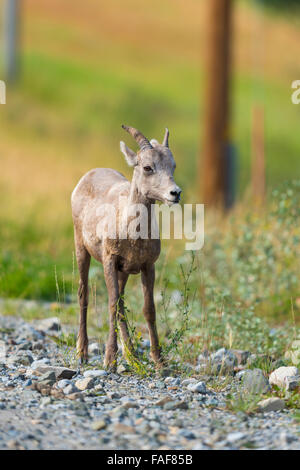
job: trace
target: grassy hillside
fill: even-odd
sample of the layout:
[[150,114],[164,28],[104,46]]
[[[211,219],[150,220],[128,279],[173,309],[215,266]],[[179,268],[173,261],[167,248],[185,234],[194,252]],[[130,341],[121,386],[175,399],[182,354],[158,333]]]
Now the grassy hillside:
[[[8,89],[7,105],[0,108],[0,195],[1,199],[0,214],[0,296],[56,299],[55,265],[61,283],[63,277],[67,290],[71,288],[73,265],[73,242],[69,199],[71,192],[81,175],[94,166],[111,166],[131,176],[119,150],[119,142],[122,138],[134,146],[120,127],[123,122],[141,128],[147,136],[161,138],[166,124],[171,130],[170,144],[177,161],[177,181],[184,189],[185,201],[194,201],[198,185],[195,171],[197,159],[201,153],[205,67],[205,0],[173,0],[142,2],[137,0],[102,2],[95,0],[64,0],[28,0],[24,5],[22,75],[15,87]],[[251,148],[251,111],[253,104],[264,103],[266,111],[267,176],[270,190],[283,180],[294,177],[300,169],[299,108],[291,104],[291,82],[300,76],[297,62],[300,28],[298,23],[272,15],[262,15],[261,11],[242,1],[236,3],[234,26],[235,39],[234,56],[232,137],[237,147],[239,163],[239,198],[248,186]]]

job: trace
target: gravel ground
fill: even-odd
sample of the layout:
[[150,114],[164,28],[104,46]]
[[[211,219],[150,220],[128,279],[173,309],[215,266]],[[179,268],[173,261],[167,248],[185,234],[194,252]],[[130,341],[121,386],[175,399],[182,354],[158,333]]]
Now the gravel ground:
[[230,413],[224,409],[227,393],[236,394],[241,386],[238,378],[233,378],[222,392],[216,392],[209,387],[209,380],[196,372],[193,378],[155,376],[143,378],[127,373],[108,373],[102,369],[100,360],[89,370],[70,369],[66,367],[64,354],[49,336],[49,328],[56,328],[49,322],[29,324],[18,318],[0,316],[0,449],[153,449],[157,450],[190,449],[198,450],[213,449],[300,449],[299,425],[294,419],[292,410],[273,411],[249,416],[243,413]]

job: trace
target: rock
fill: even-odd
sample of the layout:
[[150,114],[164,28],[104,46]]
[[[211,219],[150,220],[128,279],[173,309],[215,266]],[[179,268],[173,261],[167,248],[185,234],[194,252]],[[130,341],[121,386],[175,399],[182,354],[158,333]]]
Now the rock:
[[32,386],[31,388],[38,391],[39,392],[44,396],[50,395],[51,393],[52,387],[50,384],[46,384],[42,382],[33,382]]
[[165,389],[166,387],[165,383],[161,381],[157,381],[156,383],[155,381],[155,388],[160,389]]
[[64,394],[67,395],[68,395],[78,392],[78,390],[76,386],[72,383],[70,383],[70,384],[66,386],[63,390]]
[[210,399],[206,400],[205,405],[209,407],[217,407],[221,406],[221,403],[215,398],[208,398]]
[[207,393],[206,386],[204,382],[200,381],[201,382],[191,383],[186,388],[194,393],[198,393],[205,394]]
[[135,399],[131,397],[124,395],[126,396],[122,396],[120,399],[121,402],[123,403],[130,402],[134,403],[135,401]]
[[94,355],[101,355],[101,351],[102,352],[100,347],[97,342],[89,344],[88,349],[89,354]]
[[106,428],[107,426],[107,424],[105,420],[100,420],[102,419],[98,420],[97,420],[92,423],[91,428],[96,431],[98,431]]
[[127,410],[123,408],[121,404],[120,406],[116,406],[116,407],[110,410],[110,414],[113,414],[111,415],[119,417],[122,416],[127,416]]
[[293,442],[298,440],[299,439],[295,436],[291,434],[286,431],[282,431],[280,434],[279,439],[279,445],[285,446],[290,444]]
[[42,341],[38,340],[40,341],[35,341],[32,346],[32,350],[35,351],[40,351],[44,349],[44,345]]
[[230,351],[235,355],[235,356],[237,360],[237,364],[240,365],[244,365],[248,362],[247,361],[251,354],[249,351],[239,350],[234,350],[234,349]]
[[241,380],[244,375],[245,374],[247,370],[251,370],[249,369],[245,369],[243,370],[242,370],[236,373],[235,378],[239,380]]
[[197,382],[198,381],[194,378],[188,378],[190,379],[186,379],[182,381],[181,385],[185,387],[187,387],[189,384]]
[[22,343],[17,346],[17,350],[19,351],[23,350],[27,350],[32,349],[32,343],[29,341],[22,341]]
[[261,412],[266,412],[277,411],[281,410],[285,408],[285,404],[284,400],[281,399],[276,397],[272,397],[263,400],[258,403],[258,410]]
[[167,395],[167,396],[164,397],[158,400],[154,403],[154,407],[155,406],[163,407],[166,403],[171,402],[173,402],[174,401],[172,397]]
[[50,392],[50,395],[56,399],[61,399],[65,398],[65,396],[62,389],[60,389],[52,388]]
[[76,393],[71,393],[67,395],[66,395],[69,400],[77,400],[84,401],[84,399],[81,393],[79,392],[74,392]]
[[116,392],[107,392],[107,397],[111,399],[118,399],[120,398],[120,394]]
[[202,450],[210,450],[210,447],[202,443],[201,441],[199,442],[196,441],[196,443],[192,448],[191,450],[197,450],[195,451]]
[[117,368],[117,374],[121,374],[120,375],[124,373],[129,371],[129,370],[128,366],[124,364],[120,364]]
[[57,332],[61,330],[61,326],[60,319],[56,317],[50,317],[52,318],[47,318],[43,320],[41,320],[36,324],[36,328],[38,331],[53,332]]
[[298,371],[297,367],[293,366],[289,367],[283,367],[280,367],[272,372],[269,377],[269,382],[271,385],[275,385],[281,388],[285,388],[286,384],[285,379],[288,377],[294,377],[299,375],[299,371]]
[[41,332],[29,325],[25,324],[16,330],[16,334],[19,340],[24,339],[31,341],[34,341],[43,340],[44,335]]
[[178,387],[176,386],[180,385],[180,378],[171,377],[167,377],[164,382],[165,382],[165,384],[171,387]]
[[173,400],[175,401],[170,401],[165,404],[164,407],[165,410],[172,410],[181,409],[185,410],[188,409],[188,405],[186,402],[177,400]]
[[76,374],[76,370],[71,369],[63,367],[57,366],[44,365],[40,365],[36,367],[35,366],[34,373],[38,375],[42,375],[47,372],[54,372],[56,377],[56,380],[66,379],[70,379]]
[[92,369],[94,370],[88,370],[83,373],[84,377],[103,377],[108,375],[108,372],[104,370],[96,369]]
[[286,391],[292,391],[300,387],[300,376],[293,376],[291,377],[285,377],[284,381],[285,383],[285,387]]
[[174,378],[174,380],[172,384],[174,386],[179,386],[181,382],[180,378],[178,377],[176,378]]
[[123,409],[126,410],[132,408],[139,408],[139,405],[136,403],[129,401],[124,402],[121,406],[120,404],[119,409]]
[[214,353],[210,355],[211,368],[212,372],[216,374],[219,373],[232,373],[234,369],[234,368],[237,364],[237,359],[233,352],[224,348],[221,348]]
[[245,433],[236,431],[238,432],[233,432],[228,434],[226,438],[227,442],[231,444],[235,444],[245,439],[247,436]]
[[[90,418],[89,408],[83,403],[76,402],[72,407],[72,408],[77,416],[86,417]],[[78,393],[73,395],[82,395]],[[69,398],[69,396],[66,397]],[[84,401],[82,400],[81,400],[82,402]]]
[[40,407],[42,408],[52,403],[52,401],[51,397],[42,397],[40,403]]
[[61,379],[63,380],[59,380],[56,385],[58,389],[63,389],[68,385],[72,383],[70,380],[66,379]]
[[135,428],[131,426],[123,424],[124,423],[117,423],[113,425],[113,430],[115,434],[136,434]]
[[181,429],[178,433],[178,435],[183,437],[184,438],[188,440],[191,440],[196,438],[195,434],[191,431],[186,429]]
[[144,434],[148,434],[151,429],[152,429],[148,422],[146,420],[142,419],[141,420],[138,424],[138,419],[135,423],[137,432]]
[[250,370],[246,370],[242,378],[242,385],[244,389],[248,392],[252,394],[256,394],[265,393],[270,390],[270,386],[268,381],[264,375],[262,371],[262,370],[257,368],[257,369]]
[[37,414],[37,419],[40,420],[44,420],[48,419],[48,414],[44,411],[45,412],[41,412]]
[[6,357],[7,347],[5,341],[1,340],[0,341],[0,358],[2,363],[2,359],[4,362]]
[[10,439],[12,440],[7,441],[7,447],[11,449],[13,449],[20,450],[25,448],[23,447],[22,447],[19,441],[15,439]]
[[21,364],[22,365],[29,366],[32,364],[33,360],[32,354],[28,351],[25,351],[21,350],[23,351],[18,351],[17,354],[9,356],[7,360],[7,364],[13,365],[17,365]]
[[52,386],[56,381],[56,376],[54,372],[53,371],[49,371],[43,374],[43,375],[39,377],[38,382],[41,384],[48,385]]
[[39,367],[39,366],[50,365],[50,359],[48,358],[44,358],[37,360],[33,361],[31,365],[31,369],[35,370],[35,369]]
[[82,391],[90,389],[95,385],[96,379],[95,377],[85,377],[85,378],[77,380],[74,385],[78,388],[77,389]]
[[174,377],[169,377],[171,376],[167,377],[166,377],[164,381],[165,383],[165,384],[169,385],[173,383],[174,379]]

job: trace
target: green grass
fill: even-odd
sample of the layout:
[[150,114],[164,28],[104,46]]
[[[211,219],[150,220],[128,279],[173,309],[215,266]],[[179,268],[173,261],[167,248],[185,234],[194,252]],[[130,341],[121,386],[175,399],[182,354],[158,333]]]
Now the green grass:
[[253,415],[257,410],[259,401],[262,399],[261,395],[254,395],[246,392],[242,392],[234,396],[229,395],[227,398],[226,407],[229,411],[236,413],[243,413],[247,415]]

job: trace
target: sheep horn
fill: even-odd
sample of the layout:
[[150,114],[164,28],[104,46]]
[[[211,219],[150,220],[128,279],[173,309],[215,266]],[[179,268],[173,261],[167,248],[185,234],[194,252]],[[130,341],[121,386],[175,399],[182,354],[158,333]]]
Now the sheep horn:
[[168,138],[169,140],[169,131],[167,127],[165,133],[165,134],[162,145],[166,147],[169,147]]
[[138,130],[132,127],[122,125],[122,128],[128,132],[130,134],[131,134],[138,144],[141,150],[150,149],[154,148],[152,146],[146,137]]

